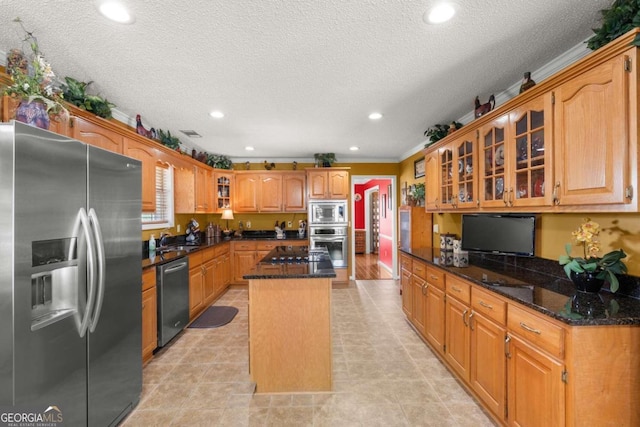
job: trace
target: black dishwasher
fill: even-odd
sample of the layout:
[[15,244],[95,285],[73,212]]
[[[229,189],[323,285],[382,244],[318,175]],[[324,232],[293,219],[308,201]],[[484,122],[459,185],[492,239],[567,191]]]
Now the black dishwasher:
[[158,322],[158,346],[163,347],[174,337],[185,328],[189,321],[189,266],[188,257],[182,257],[159,266],[157,270],[157,288],[158,302],[157,306],[158,314],[157,318]]

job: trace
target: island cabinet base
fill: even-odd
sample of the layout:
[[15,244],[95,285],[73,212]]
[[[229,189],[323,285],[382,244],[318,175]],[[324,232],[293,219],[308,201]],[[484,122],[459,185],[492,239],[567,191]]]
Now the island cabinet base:
[[332,385],[331,297],[331,278],[297,278],[279,279],[250,279],[249,284],[249,349],[251,378],[256,384],[256,393],[331,391]]

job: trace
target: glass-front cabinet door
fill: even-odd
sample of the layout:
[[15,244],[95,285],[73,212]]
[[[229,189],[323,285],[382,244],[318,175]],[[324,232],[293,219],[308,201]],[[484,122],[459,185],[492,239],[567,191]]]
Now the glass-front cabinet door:
[[454,195],[457,199],[454,206],[457,208],[473,208],[479,206],[479,199],[477,193],[477,182],[476,178],[477,170],[477,162],[476,158],[477,154],[476,143],[477,141],[476,132],[472,132],[453,142],[454,147],[455,159],[454,165],[455,171],[455,187],[456,191]]
[[508,128],[508,116],[502,116],[484,126],[480,130],[480,155],[482,160],[480,166],[480,204],[484,207],[509,207],[509,200],[507,166],[506,161],[509,157],[506,135]]
[[439,184],[439,209],[449,209],[453,208],[456,201],[453,182],[454,174],[454,170],[453,151],[450,145],[439,149],[439,165],[440,169]]
[[215,180],[216,212],[220,212],[224,209],[230,208],[232,203],[231,195],[233,175],[229,173],[225,173],[215,172]]
[[550,119],[551,114],[546,114],[545,111],[551,111],[551,98],[550,94],[535,99],[510,112],[510,125],[511,129],[509,144],[509,164],[513,166],[511,170],[512,180],[509,184],[509,206],[543,206],[551,203],[551,194],[545,187],[551,183],[551,168],[546,158],[551,155],[552,148],[550,142],[545,136],[551,130]]

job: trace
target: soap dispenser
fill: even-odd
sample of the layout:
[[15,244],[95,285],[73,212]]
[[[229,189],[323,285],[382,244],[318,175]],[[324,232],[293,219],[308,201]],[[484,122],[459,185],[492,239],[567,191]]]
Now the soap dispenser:
[[155,254],[156,247],[156,243],[154,235],[152,234],[148,242],[149,250],[150,255],[151,253]]

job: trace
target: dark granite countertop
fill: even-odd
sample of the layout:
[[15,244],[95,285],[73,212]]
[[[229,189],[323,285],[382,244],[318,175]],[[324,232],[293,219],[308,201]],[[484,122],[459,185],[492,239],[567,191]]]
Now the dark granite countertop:
[[535,258],[476,254],[470,253],[469,266],[463,268],[440,265],[440,249],[421,248],[401,251],[456,275],[482,287],[570,325],[640,325],[640,299],[635,298],[634,282],[636,278],[626,277],[621,280],[621,286],[626,292],[613,293],[603,290],[597,294],[577,292],[574,285],[566,276],[557,261]]
[[297,231],[286,231],[286,239],[277,239],[275,231],[265,230],[244,231],[241,236],[236,236],[227,238],[223,237],[216,237],[212,239],[208,239],[204,236],[202,236],[199,243],[193,244],[185,241],[185,236],[172,236],[168,237],[167,245],[179,245],[185,248],[184,250],[161,253],[160,249],[156,250],[155,256],[150,256],[147,242],[143,242],[142,247],[142,269],[162,264],[188,255],[193,252],[233,241],[262,240],[283,242],[284,245],[288,241],[308,241],[307,236],[300,237]]
[[278,246],[271,251],[247,274],[242,277],[245,279],[282,279],[305,278],[335,278],[336,274],[328,253],[325,248],[323,252],[317,248],[310,252],[307,246],[300,247],[282,246]]

